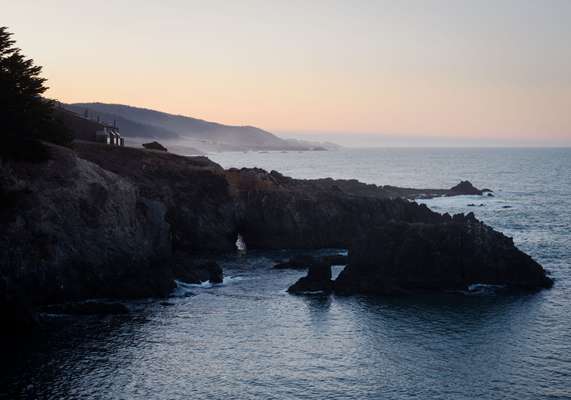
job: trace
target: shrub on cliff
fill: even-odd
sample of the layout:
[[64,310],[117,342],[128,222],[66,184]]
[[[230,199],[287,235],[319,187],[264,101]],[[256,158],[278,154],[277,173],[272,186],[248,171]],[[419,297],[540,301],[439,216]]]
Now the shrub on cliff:
[[54,102],[41,97],[46,90],[45,79],[40,76],[42,68],[34,64],[33,59],[27,59],[15,45],[15,41],[11,39],[12,34],[4,27],[0,27],[0,120],[2,124],[2,133],[0,151],[0,157],[22,160],[37,161],[47,159],[48,155],[47,149],[42,145],[41,141],[46,141],[65,146],[71,142],[72,136],[62,123],[54,117],[53,108]]
[[167,148],[162,145],[158,142],[156,141],[152,141],[154,142],[145,143],[141,145],[146,149],[151,150],[155,150],[167,152],[168,151]]

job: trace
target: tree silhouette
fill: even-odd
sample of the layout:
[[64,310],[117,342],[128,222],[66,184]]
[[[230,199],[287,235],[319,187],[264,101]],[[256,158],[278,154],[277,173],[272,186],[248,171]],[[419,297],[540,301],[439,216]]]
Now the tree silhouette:
[[36,160],[46,159],[48,155],[47,149],[42,145],[41,141],[46,141],[62,145],[70,144],[72,136],[62,123],[55,118],[53,110],[54,102],[46,99],[42,95],[48,89],[45,85],[46,80],[40,76],[42,68],[34,64],[33,59],[27,59],[15,45],[12,35],[6,27],[0,27],[0,122],[1,126],[0,147],[0,156],[17,159]]

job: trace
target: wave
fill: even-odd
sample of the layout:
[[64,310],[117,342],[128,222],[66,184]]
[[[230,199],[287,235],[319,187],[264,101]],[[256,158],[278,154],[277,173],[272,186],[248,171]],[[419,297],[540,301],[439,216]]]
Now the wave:
[[476,283],[468,286],[467,291],[461,292],[468,295],[491,295],[496,294],[499,290],[507,288],[505,285],[485,284],[480,283]]
[[239,276],[225,276],[222,283],[212,283],[209,281],[207,281],[196,284],[187,283],[179,280],[175,280],[176,286],[173,292],[173,296],[178,297],[187,297],[191,296],[196,295],[195,290],[208,289],[219,287],[223,287],[227,285],[241,281],[243,278]]

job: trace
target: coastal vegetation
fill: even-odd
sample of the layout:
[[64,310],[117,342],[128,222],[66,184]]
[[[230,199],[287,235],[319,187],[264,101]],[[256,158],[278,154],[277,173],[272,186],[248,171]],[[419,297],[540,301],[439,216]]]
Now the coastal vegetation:
[[40,161],[48,158],[48,152],[42,141],[63,145],[69,145],[72,140],[71,134],[61,122],[56,119],[53,112],[54,102],[43,97],[43,93],[49,88],[45,85],[46,79],[41,76],[42,67],[35,65],[33,60],[25,57],[15,43],[7,27],[0,27],[0,105],[0,119],[2,123],[2,144],[0,148],[0,156],[7,158],[35,161]]

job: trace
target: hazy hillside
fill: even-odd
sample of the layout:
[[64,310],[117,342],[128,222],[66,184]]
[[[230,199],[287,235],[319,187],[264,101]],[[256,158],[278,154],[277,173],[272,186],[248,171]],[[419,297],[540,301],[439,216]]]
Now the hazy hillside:
[[88,105],[71,104],[67,105],[64,105],[64,107],[83,116],[86,109],[88,112],[88,116],[93,119],[99,118],[103,123],[111,125],[115,122],[120,128],[122,135],[128,137],[155,138],[160,139],[175,139],[179,137],[179,135],[160,126],[149,125],[133,119],[130,119],[122,115],[114,113],[102,111]]
[[77,113],[82,113],[87,109],[91,116],[98,116],[103,120],[112,123],[115,119],[123,135],[130,137],[151,137],[161,140],[174,140],[185,141],[200,149],[210,151],[214,145],[218,150],[313,150],[316,146],[294,142],[282,139],[271,133],[252,126],[230,126],[179,115],[174,115],[153,110],[116,104],[94,103],[77,103],[66,106]]

